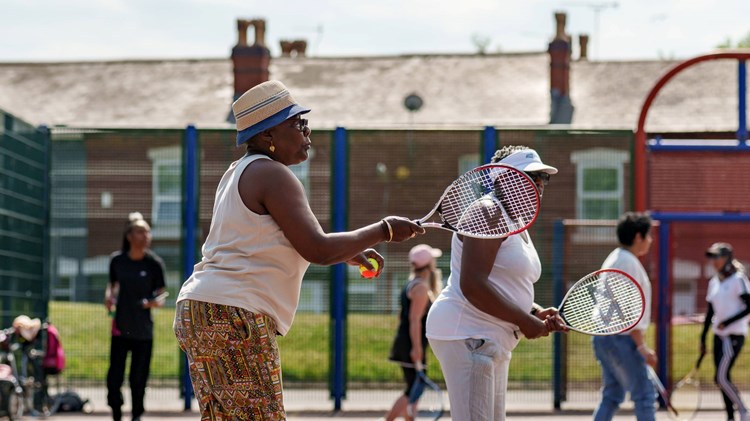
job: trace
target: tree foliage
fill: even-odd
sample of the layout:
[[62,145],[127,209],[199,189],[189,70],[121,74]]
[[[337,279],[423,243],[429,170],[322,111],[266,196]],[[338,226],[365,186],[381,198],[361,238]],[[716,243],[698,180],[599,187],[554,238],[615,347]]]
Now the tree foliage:
[[745,36],[741,38],[735,43],[732,42],[731,38],[727,37],[726,40],[717,46],[718,49],[722,49],[745,48],[750,48],[750,31]]

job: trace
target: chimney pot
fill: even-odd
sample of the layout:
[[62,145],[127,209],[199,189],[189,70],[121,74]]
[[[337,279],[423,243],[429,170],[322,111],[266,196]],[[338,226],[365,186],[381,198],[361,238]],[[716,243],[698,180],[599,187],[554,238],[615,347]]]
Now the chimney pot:
[[282,52],[282,57],[304,57],[306,54],[307,40],[281,40],[280,45]]
[[566,19],[566,13],[562,12],[555,12],[556,28],[556,32],[555,39],[560,39],[569,41],[570,37],[565,33]]
[[554,14],[557,25],[556,33],[554,38],[549,44],[548,49],[548,53],[550,57],[550,89],[551,103],[550,124],[568,124],[572,121],[573,107],[570,98],[569,86],[570,80],[571,43],[570,38],[565,32],[565,28],[566,14],[562,12],[557,12]]
[[579,60],[582,61],[587,61],[588,59],[588,48],[589,36],[586,34],[580,34],[579,37],[579,45],[580,49]]
[[[270,50],[265,46],[265,21],[261,19],[246,20],[242,19],[237,19],[238,37],[238,43],[232,50],[231,58],[233,63],[234,83],[234,101],[249,89],[269,79]],[[252,45],[248,45],[247,38],[247,30],[249,26],[253,26],[255,34],[255,38]]]

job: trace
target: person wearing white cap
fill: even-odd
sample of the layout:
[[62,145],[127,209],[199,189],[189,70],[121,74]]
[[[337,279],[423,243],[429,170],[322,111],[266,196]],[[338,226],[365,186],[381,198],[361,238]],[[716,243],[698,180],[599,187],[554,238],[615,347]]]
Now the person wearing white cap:
[[[431,307],[427,319],[427,335],[431,348],[439,361],[447,384],[452,418],[458,420],[504,420],[508,372],[511,354],[523,334],[528,340],[546,336],[552,331],[566,331],[555,307],[543,308],[534,302],[534,286],[541,274],[541,263],[528,231],[502,239],[488,240],[453,235],[451,246],[450,274],[447,284]],[[506,146],[496,152],[491,162],[511,165],[533,178],[541,198],[552,174],[557,174],[557,169],[542,162],[537,152],[525,146]]]
[[743,347],[748,331],[748,323],[750,319],[750,285],[744,266],[735,258],[732,246],[724,242],[718,242],[710,246],[705,253],[716,273],[709,281],[706,299],[708,307],[701,336],[700,353],[705,354],[707,349],[705,344],[709,327],[714,332],[713,355],[716,368],[715,381],[719,387],[724,401],[727,420],[734,420],[735,408],[739,413],[741,421],[749,421],[750,417],[738,389],[731,380],[731,370]]
[[425,331],[426,317],[431,304],[437,297],[442,288],[442,277],[441,272],[437,267],[436,259],[442,256],[442,251],[425,244],[420,244],[413,247],[409,253],[409,260],[411,268],[409,280],[403,288],[400,295],[400,304],[399,323],[388,359],[401,365],[406,386],[404,393],[395,402],[384,418],[388,421],[394,420],[398,417],[408,418],[408,396],[417,377],[415,365],[418,361],[426,368],[426,350],[428,344]]
[[307,160],[312,145],[308,120],[302,117],[311,110],[298,104],[284,84],[278,81],[267,81],[248,90],[232,104],[237,127],[237,145],[245,147],[246,155],[231,164],[219,182],[216,193],[210,230],[202,248],[202,258],[182,287],[177,300],[174,331],[180,345],[187,355],[190,375],[203,419],[235,419],[286,420],[283,402],[281,367],[276,335],[285,335],[290,329],[298,304],[303,276],[310,263],[329,265],[344,262],[373,269],[367,258],[374,258],[379,264],[378,275],[384,266],[383,257],[371,248],[382,242],[400,242],[424,233],[424,229],[407,218],[391,216],[361,228],[347,232],[325,233],[311,209],[302,185],[289,167]]

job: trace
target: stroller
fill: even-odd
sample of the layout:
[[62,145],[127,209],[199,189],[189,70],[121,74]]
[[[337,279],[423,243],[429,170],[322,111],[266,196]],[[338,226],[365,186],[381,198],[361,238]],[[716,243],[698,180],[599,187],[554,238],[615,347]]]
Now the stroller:
[[[49,323],[43,323],[38,319],[31,319],[23,314],[15,319],[12,328],[0,330],[0,417],[8,417],[11,421],[27,414],[40,417],[49,416],[58,411],[67,411],[74,410],[75,404],[80,401],[81,410],[92,407],[87,400],[80,399],[75,392],[69,391],[50,396],[47,383],[48,376],[58,374],[64,369],[65,359],[56,328]],[[58,375],[58,389],[60,388]],[[71,399],[78,398],[78,402]]]
[[13,336],[15,332],[15,328],[0,329],[0,417],[7,417],[10,421],[22,417],[24,410],[24,388],[22,387],[17,374],[18,368],[15,358],[15,354],[18,349],[18,344],[14,343]]

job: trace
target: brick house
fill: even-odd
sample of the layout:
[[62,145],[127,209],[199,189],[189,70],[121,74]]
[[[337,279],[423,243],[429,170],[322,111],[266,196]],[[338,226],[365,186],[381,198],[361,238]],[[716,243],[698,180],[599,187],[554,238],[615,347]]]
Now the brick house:
[[[238,41],[229,59],[207,59],[45,63],[0,63],[0,108],[30,122],[52,127],[56,165],[53,169],[53,237],[58,251],[57,274],[71,278],[57,286],[57,297],[92,299],[98,292],[77,296],[74,277],[105,277],[108,254],[119,246],[123,218],[132,210],[141,210],[154,227],[154,245],[170,264],[172,283],[179,282],[179,231],[181,143],[186,125],[193,124],[201,131],[201,231],[208,232],[214,189],[228,162],[242,154],[234,146],[230,102],[251,86],[269,78],[283,81],[299,101],[309,107],[316,156],[296,170],[308,189],[312,206],[326,229],[329,215],[329,139],[335,127],[347,127],[350,141],[350,227],[354,227],[393,213],[416,217],[423,215],[448,182],[481,160],[479,151],[483,127],[497,127],[499,145],[526,144],[538,148],[544,159],[561,170],[546,194],[541,218],[534,227],[536,242],[546,263],[551,261],[552,224],[558,218],[611,219],[632,207],[632,166],[633,130],[644,98],[659,76],[678,61],[589,61],[586,54],[588,38],[580,35],[577,57],[573,58],[573,38],[565,32],[565,14],[556,14],[557,28],[547,51],[507,54],[457,54],[339,57],[308,57],[303,40],[283,41],[281,57],[271,57],[265,42],[265,22],[238,20]],[[649,119],[649,134],[681,138],[732,138],[736,129],[736,70],[733,62],[710,62],[685,72],[658,97]],[[594,230],[581,266],[598,265],[612,241]],[[708,238],[704,236],[690,240],[690,259],[697,260]],[[409,112],[404,106],[405,97],[416,93],[424,102],[419,111]],[[430,233],[424,240],[448,250],[449,237],[443,233]],[[392,245],[388,252],[404,254],[409,245]],[[248,43],[247,30],[254,28],[254,42]],[[747,157],[740,157],[735,165],[747,165]]]

